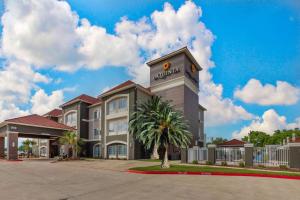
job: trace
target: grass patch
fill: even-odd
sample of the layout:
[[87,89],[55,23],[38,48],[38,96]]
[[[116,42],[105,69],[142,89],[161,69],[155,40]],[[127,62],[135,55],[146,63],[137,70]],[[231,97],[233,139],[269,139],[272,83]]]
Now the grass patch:
[[209,173],[216,172],[228,173],[245,174],[257,174],[276,175],[295,176],[300,176],[300,173],[277,172],[268,171],[256,170],[244,169],[220,167],[200,166],[195,166],[177,165],[173,165],[168,169],[161,169],[159,165],[158,165],[153,166],[141,167],[130,168],[130,170],[147,171],[156,171],[175,172],[205,172]]

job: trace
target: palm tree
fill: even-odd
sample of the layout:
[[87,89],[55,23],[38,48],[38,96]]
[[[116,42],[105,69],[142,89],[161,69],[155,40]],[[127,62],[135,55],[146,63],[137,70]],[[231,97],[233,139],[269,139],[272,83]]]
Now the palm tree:
[[[82,139],[78,138],[78,137],[76,132],[68,131],[66,132],[65,132],[63,136],[59,138],[59,142],[64,145],[65,145],[69,148],[70,147],[72,151],[72,156],[73,158],[77,158],[78,153],[80,150],[80,146],[82,143],[83,142]],[[69,158],[69,150],[67,154]]]
[[[161,147],[164,149],[164,155],[162,160],[161,168],[169,168],[170,166],[168,162],[168,148],[171,144],[177,147],[187,147],[190,142],[192,136],[188,129],[187,123],[184,119],[182,113],[177,111],[171,106],[169,102],[162,101],[160,97],[153,97],[145,103],[138,106],[137,110],[133,114],[130,120],[129,127],[129,132],[134,135],[135,138],[145,145],[146,148],[149,149],[154,146]],[[149,105],[155,105],[156,105],[152,107]]]

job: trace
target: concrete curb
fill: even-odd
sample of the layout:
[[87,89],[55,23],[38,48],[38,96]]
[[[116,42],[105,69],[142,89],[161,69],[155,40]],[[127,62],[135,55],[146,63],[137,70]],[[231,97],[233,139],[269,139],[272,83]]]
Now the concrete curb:
[[254,177],[273,178],[287,179],[296,180],[300,180],[300,176],[296,176],[278,175],[260,174],[252,174],[244,173],[246,174],[238,173],[233,173],[215,172],[185,172],[159,171],[146,171],[132,170],[128,170],[126,171],[130,173],[141,174],[147,174],[166,175],[199,175],[218,176],[237,176]]

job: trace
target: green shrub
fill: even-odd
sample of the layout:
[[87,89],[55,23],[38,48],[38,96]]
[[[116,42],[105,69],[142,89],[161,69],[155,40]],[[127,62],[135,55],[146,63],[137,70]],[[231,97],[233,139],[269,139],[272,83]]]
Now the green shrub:
[[221,164],[223,166],[227,166],[228,165],[226,161],[222,161]]
[[239,167],[245,167],[245,163],[244,162],[240,162],[239,165]]
[[285,170],[287,170],[289,168],[285,165],[279,165],[279,168]]
[[198,161],[197,160],[193,160],[192,163],[193,164],[198,164]]
[[212,165],[214,164],[210,161],[206,161],[206,165]]

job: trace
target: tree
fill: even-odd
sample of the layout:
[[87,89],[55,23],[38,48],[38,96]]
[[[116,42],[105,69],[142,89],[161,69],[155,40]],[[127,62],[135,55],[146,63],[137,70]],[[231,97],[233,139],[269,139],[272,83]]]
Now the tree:
[[[59,142],[62,144],[67,146],[69,150],[70,147],[71,149],[73,158],[77,158],[78,152],[80,152],[81,147],[80,146],[83,142],[77,135],[77,133],[72,131],[66,131],[63,136],[59,138]],[[70,157],[70,153],[68,149],[68,151],[67,156]]]
[[[148,102],[142,104],[137,107],[137,111],[133,113],[129,123],[129,132],[134,135],[137,140],[144,144],[147,149],[149,149],[157,145],[157,148],[164,148],[164,153],[161,165],[162,168],[169,168],[170,166],[168,160],[168,147],[172,145],[183,148],[188,146],[190,142],[192,135],[188,130],[188,126],[182,114],[174,109],[171,105],[167,102],[162,101],[160,97],[152,97]],[[149,106],[149,105],[157,104],[154,106]]]
[[[138,123],[136,122],[141,122],[137,120],[146,117],[144,116],[148,116],[148,120],[151,121],[157,120],[154,115],[150,114],[153,112],[151,111],[159,112],[159,110],[161,107],[161,102],[162,104],[161,98],[155,96],[153,97],[143,104],[139,104],[141,105],[137,107],[137,111],[133,114],[133,119],[138,119],[135,121],[136,120],[132,120],[132,123],[130,127],[133,129],[132,132],[138,132],[140,128],[141,130],[142,123]],[[151,159],[159,159],[158,148],[158,144],[155,143],[153,146],[152,155],[151,154]]]
[[22,144],[23,148],[27,155],[27,158],[29,158],[29,153],[32,149],[32,145],[33,146],[37,143],[33,140],[31,140],[27,139],[23,141]]
[[220,137],[219,137],[214,138],[216,139],[212,138],[211,143],[207,143],[209,144],[213,144],[218,145],[228,141],[227,139]]
[[247,138],[246,137],[242,139],[245,141],[245,140],[249,141],[249,142],[254,144],[254,146],[258,147],[262,147],[268,144],[270,144],[270,135],[267,134],[267,133],[259,131],[250,131],[250,132]]

